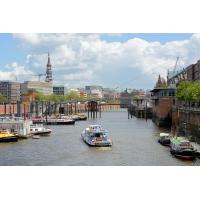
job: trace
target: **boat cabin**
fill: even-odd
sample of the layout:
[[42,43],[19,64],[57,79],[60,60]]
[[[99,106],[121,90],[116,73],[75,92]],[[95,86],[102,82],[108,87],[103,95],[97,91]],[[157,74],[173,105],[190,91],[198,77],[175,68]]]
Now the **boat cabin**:
[[169,133],[160,133],[160,138],[163,139],[169,139],[170,137]]
[[175,138],[171,140],[172,146],[174,146],[175,148],[175,146],[182,149],[193,149],[193,147],[190,142],[190,141],[185,138],[181,137],[176,137],[178,138]]

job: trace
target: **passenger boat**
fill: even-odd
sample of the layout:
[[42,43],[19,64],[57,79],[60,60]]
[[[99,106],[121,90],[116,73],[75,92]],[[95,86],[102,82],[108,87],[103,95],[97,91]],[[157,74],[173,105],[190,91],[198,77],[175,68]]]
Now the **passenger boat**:
[[31,124],[30,127],[30,133],[34,135],[43,135],[41,136],[49,135],[51,133],[51,129],[45,127],[41,124]]
[[75,124],[75,120],[74,120],[71,118],[49,118],[45,123],[45,124],[50,125],[71,125]]
[[6,129],[4,130],[0,130],[0,142],[17,142],[18,141],[18,137],[15,135],[9,132],[10,131]]
[[62,116],[60,117],[48,117],[47,119],[43,118],[39,117],[41,118],[36,118],[32,119],[33,124],[39,124],[54,125],[71,125],[75,124],[75,120],[68,116]]
[[62,116],[62,118],[66,118],[67,116],[67,118],[71,118],[76,121],[82,120],[86,120],[88,118],[83,114],[73,114],[71,115],[66,115]]
[[107,133],[108,135],[108,131],[103,128],[102,126],[98,125],[91,125],[83,131],[81,135],[83,140],[89,145],[92,146],[104,147],[105,146],[112,146],[112,140],[108,138]]
[[160,133],[158,141],[159,143],[165,146],[170,146],[170,134],[168,133]]
[[175,137],[177,138],[172,138],[170,141],[170,150],[171,154],[179,158],[191,160],[195,159],[195,152],[194,148],[191,144],[186,138],[182,137]]

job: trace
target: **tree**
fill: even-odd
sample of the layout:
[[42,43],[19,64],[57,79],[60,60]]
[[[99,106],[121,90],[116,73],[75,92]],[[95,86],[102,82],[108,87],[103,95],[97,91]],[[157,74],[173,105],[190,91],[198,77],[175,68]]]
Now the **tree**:
[[191,101],[195,102],[199,102],[200,100],[200,81],[194,82],[184,81],[180,83],[177,88],[176,96],[178,100],[182,100],[190,102]]
[[65,99],[71,101],[79,101],[80,97],[79,96],[76,92],[72,91],[70,91],[66,96],[65,94]]
[[7,102],[8,102],[8,99],[2,95],[0,93],[0,103]]

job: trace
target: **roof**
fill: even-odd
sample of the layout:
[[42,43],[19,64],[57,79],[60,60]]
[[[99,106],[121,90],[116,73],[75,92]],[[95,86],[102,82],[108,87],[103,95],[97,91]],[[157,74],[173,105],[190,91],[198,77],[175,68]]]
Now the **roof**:
[[161,87],[157,88],[155,88],[149,92],[156,92],[162,90],[173,90],[171,89],[175,90],[175,88]]
[[86,129],[86,130],[92,133],[107,133],[109,132],[100,125],[91,125],[87,128]]
[[160,137],[169,136],[169,133],[160,133]]

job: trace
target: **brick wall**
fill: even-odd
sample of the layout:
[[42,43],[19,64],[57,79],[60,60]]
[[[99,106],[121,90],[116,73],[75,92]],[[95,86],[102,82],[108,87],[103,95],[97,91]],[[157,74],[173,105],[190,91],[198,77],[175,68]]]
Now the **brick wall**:
[[[16,114],[17,112],[17,106],[16,104],[12,105],[14,104],[7,104],[6,107],[6,114]],[[5,113],[5,105],[0,105],[0,115],[4,115]],[[30,112],[30,107],[27,103],[25,106],[25,110],[27,112],[25,113]],[[24,111],[24,104],[22,104],[20,105],[21,109],[21,113],[25,112]]]
[[173,103],[173,99],[175,98],[171,97],[162,97],[164,98],[159,98],[159,102],[158,105],[153,106],[153,114],[154,114],[159,118],[164,118],[168,116],[170,114],[171,116],[171,111]]
[[[17,106],[16,105],[8,104],[6,106],[6,113],[8,114],[13,113],[11,114],[16,113],[17,113]],[[0,114],[5,114],[5,106],[4,105],[0,105]]]

